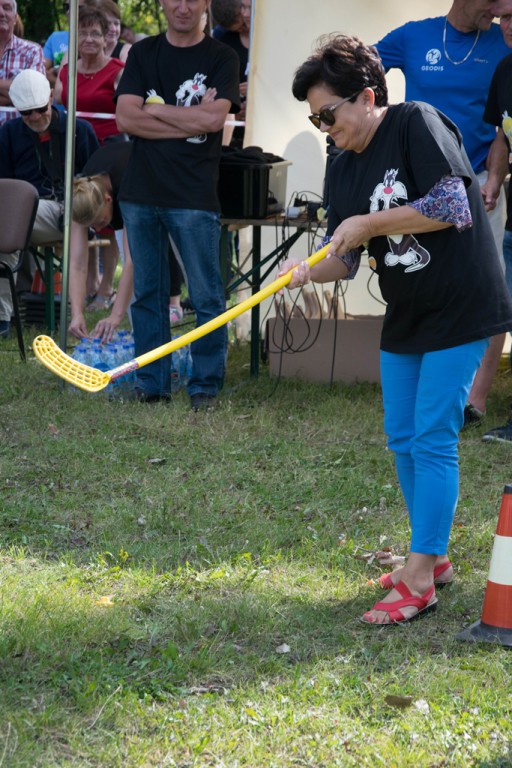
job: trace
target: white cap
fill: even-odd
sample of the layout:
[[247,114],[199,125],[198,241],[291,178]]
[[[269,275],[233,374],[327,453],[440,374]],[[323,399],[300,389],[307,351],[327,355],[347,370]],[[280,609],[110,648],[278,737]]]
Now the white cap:
[[49,104],[51,91],[49,82],[44,74],[36,70],[30,69],[26,69],[18,73],[14,78],[9,89],[9,96],[15,108],[21,111],[40,108]]

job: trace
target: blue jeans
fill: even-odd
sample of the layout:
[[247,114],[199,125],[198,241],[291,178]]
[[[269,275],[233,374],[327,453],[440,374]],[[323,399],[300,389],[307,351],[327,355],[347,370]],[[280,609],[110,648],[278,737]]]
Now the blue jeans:
[[[220,221],[218,213],[187,209],[174,209],[127,202],[120,202],[134,267],[134,298],[132,313],[136,357],[170,341],[169,300],[170,289],[169,266],[169,235],[175,244],[186,274],[190,301],[196,313],[198,327],[225,311],[225,299],[219,261]],[[201,393],[216,395],[223,382],[227,341],[227,332],[225,326],[192,343],[191,348],[193,366],[187,389],[190,395]],[[137,370],[137,385],[147,394],[162,394],[170,392],[171,376],[171,356],[167,356]]]
[[394,453],[398,477],[408,510],[412,534],[411,552],[434,555],[445,555],[458,498],[459,475],[458,466],[458,435],[464,420],[464,408],[473,379],[490,340],[486,339],[443,350],[421,354],[395,354],[381,351],[381,376],[385,416],[384,425],[389,447]]

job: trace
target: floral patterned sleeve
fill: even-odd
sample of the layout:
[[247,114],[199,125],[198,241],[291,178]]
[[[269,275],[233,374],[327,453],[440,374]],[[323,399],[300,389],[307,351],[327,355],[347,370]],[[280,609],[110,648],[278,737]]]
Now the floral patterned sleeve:
[[441,178],[429,191],[425,196],[417,200],[407,203],[425,217],[452,224],[459,232],[472,227],[472,218],[464,182],[460,177],[453,177],[446,175]]
[[[355,248],[341,255],[335,254],[335,257],[342,261],[349,270],[345,279],[349,280],[354,278],[360,266],[360,259],[363,248]],[[331,240],[333,236],[326,235],[322,238],[321,247],[327,245]]]

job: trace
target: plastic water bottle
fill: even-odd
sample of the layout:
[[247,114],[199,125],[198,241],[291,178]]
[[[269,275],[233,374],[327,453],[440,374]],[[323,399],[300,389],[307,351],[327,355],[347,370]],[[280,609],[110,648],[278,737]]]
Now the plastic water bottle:
[[[120,360],[119,364],[127,363],[133,359],[134,350],[133,343],[126,342],[122,344],[121,349],[120,356]],[[124,383],[125,390],[134,386],[135,382],[135,372],[133,371],[125,375],[119,380]]]
[[86,363],[86,360],[88,352],[88,347],[86,343],[82,343],[76,345],[71,356],[75,361],[82,363]]
[[[109,371],[116,367],[119,364],[118,359],[118,345],[114,343],[109,343],[104,346],[102,355],[103,355],[102,363],[105,367],[99,369],[102,370]],[[109,383],[106,389],[108,394],[115,394],[115,392],[119,386],[119,381],[116,379]]]
[[124,343],[128,344],[130,352],[130,359],[132,359],[135,355],[135,346],[134,339],[132,334],[128,334],[126,338],[126,342]]
[[181,367],[182,349],[180,348],[173,351],[171,355],[171,393],[175,393],[180,389],[182,385],[181,378]]
[[121,343],[125,343],[130,336],[131,336],[131,332],[127,330],[119,330],[114,333],[113,337],[113,341],[116,342]]
[[[82,343],[76,345],[72,353],[71,357],[78,362],[82,364],[87,364],[88,354],[88,344],[80,342]],[[80,390],[76,386],[70,385],[70,391],[78,393]]]
[[90,341],[88,347],[88,360],[87,364],[92,367],[104,371],[108,369],[103,366],[103,351],[101,341],[101,339],[95,338]]
[[191,348],[188,344],[185,348],[186,352],[186,364],[185,364],[183,377],[184,379],[184,383],[187,384],[191,376],[192,372],[192,363]]

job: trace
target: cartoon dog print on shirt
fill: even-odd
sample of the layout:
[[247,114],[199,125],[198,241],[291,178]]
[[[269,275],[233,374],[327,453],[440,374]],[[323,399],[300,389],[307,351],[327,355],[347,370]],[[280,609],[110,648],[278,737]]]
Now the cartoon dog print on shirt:
[[[411,234],[396,234],[387,236],[389,250],[385,257],[384,262],[387,267],[393,267],[399,264],[406,266],[405,273],[416,271],[425,267],[430,261],[430,253],[418,243],[417,239]],[[370,198],[370,212],[376,212],[380,210],[388,210],[394,207],[398,207],[398,199],[408,200],[406,187],[402,182],[397,181],[398,169],[390,169],[385,172],[383,181],[376,186]]]

